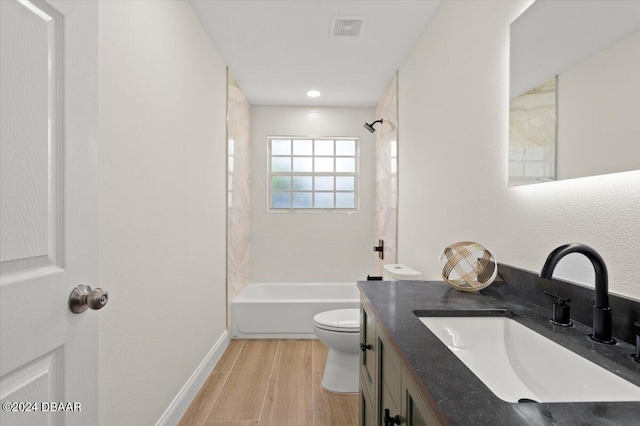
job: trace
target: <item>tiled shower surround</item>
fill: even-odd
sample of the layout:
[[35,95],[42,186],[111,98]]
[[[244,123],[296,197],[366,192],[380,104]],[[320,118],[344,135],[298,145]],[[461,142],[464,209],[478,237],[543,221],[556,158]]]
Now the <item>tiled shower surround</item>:
[[233,75],[229,71],[228,76],[228,104],[227,108],[228,150],[228,234],[227,241],[228,247],[227,270],[228,301],[230,313],[230,303],[244,288],[248,284],[250,249],[249,245],[250,217],[250,106]]
[[376,152],[374,214],[374,239],[373,243],[377,245],[378,238],[384,240],[384,261],[376,256],[374,262],[374,271],[376,275],[382,275],[382,268],[384,264],[396,262],[397,252],[396,244],[397,202],[397,164],[398,142],[397,73],[390,82],[377,105],[375,119],[384,119],[382,125],[377,125],[374,135]]
[[555,180],[556,126],[556,77],[511,100],[510,106],[509,141],[509,178],[511,186],[550,181]]

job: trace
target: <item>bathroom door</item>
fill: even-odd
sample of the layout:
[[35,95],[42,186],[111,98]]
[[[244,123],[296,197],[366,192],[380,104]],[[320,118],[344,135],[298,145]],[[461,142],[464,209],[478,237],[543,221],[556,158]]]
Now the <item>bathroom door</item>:
[[83,1],[3,0],[0,4],[0,178],[0,398],[2,403],[0,425],[87,425],[98,424],[97,312],[89,310],[81,314],[70,313],[67,302],[71,291],[78,284],[96,285],[97,199],[97,2]]
[[398,136],[397,73],[392,79],[377,105],[376,110],[376,119],[384,119],[383,123],[374,134],[376,154],[375,177],[374,240],[374,246],[377,246],[380,239],[384,241],[384,259],[380,259],[377,252],[374,252],[374,271],[376,275],[382,275],[383,264],[396,263],[397,255],[396,249],[397,227],[398,171],[397,165],[398,155]]

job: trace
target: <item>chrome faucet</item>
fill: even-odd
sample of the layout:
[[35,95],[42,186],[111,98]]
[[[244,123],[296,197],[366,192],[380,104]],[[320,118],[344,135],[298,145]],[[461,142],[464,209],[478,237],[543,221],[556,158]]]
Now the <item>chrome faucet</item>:
[[612,337],[612,313],[609,305],[608,290],[608,275],[605,263],[601,256],[592,248],[586,245],[573,243],[561,246],[552,251],[548,257],[540,273],[540,277],[547,279],[551,279],[555,268],[558,262],[566,255],[572,253],[580,253],[587,257],[591,262],[595,271],[595,305],[593,308],[593,334],[589,335],[591,339],[599,343],[610,344],[615,344],[616,342]]

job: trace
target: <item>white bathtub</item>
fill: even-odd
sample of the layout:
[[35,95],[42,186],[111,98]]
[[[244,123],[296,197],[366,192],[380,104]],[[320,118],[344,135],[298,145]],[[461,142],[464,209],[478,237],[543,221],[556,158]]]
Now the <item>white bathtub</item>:
[[360,295],[355,282],[345,282],[343,283],[251,283],[233,300],[231,308],[231,315],[232,336],[244,338],[314,338],[313,317],[318,313],[335,309],[360,308]]

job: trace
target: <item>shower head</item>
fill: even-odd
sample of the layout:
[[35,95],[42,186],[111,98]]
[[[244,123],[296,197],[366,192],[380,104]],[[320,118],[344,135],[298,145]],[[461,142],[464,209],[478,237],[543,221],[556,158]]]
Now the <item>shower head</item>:
[[374,133],[375,131],[374,125],[377,123],[383,123],[383,119],[379,119],[381,120],[377,120],[371,123],[367,123],[365,122],[364,126],[369,132]]

